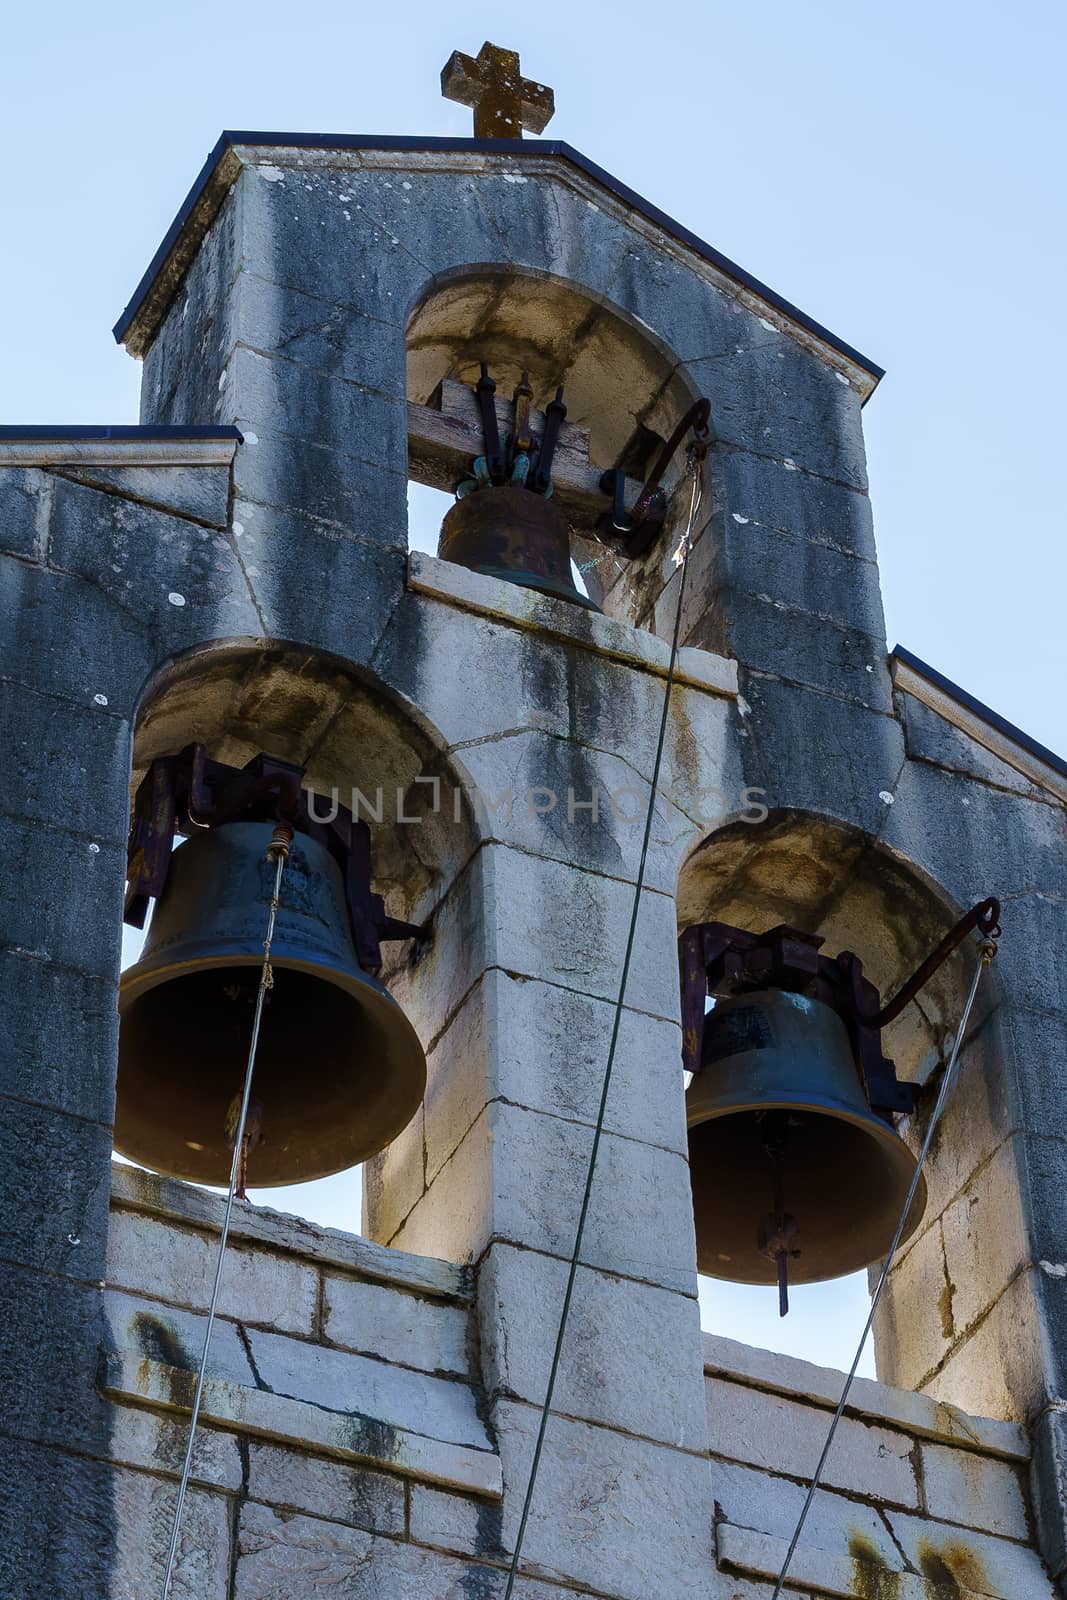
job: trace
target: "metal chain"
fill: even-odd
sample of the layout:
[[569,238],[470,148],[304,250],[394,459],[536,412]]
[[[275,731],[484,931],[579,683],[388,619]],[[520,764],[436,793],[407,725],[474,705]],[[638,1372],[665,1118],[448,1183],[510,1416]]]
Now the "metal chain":
[[994,938],[983,940],[980,949],[980,958],[963,1012],[896,1230],[884,1263],[854,1359],[849,1371],[772,1595],[770,1600],[779,1600],[798,1543],[823,1475],[838,1425],[841,1420],[895,1255],[901,1241],[928,1154],[942,1113],[954,1083],[959,1055],[981,979],[998,951]]
[[673,558],[681,571],[670,656],[633,903],[597,1117],[553,1357],[522,1512],[504,1594],[501,1600],[511,1600],[513,1593],[543,1451],[549,1416],[560,1365],[590,1203],[594,1176],[603,1131],[640,908],[677,661],[683,604],[693,528],[702,499],[702,483],[695,450],[690,451],[686,469],[694,479],[687,525]]
[[179,1485],[160,1600],[168,1600],[175,1567],[183,1513],[203,1396],[208,1355],[216,1315],[241,1159],[242,1147],[250,1102],[252,1081],[266,996],[274,981],[270,959],[283,873],[293,838],[293,830],[285,823],[275,828],[267,854],[276,867],[264,947],[264,956],[257,996],[249,1051],[245,1073],[240,1111],[234,1138],[234,1151],[213,1286],[194,1396],[186,1450]]

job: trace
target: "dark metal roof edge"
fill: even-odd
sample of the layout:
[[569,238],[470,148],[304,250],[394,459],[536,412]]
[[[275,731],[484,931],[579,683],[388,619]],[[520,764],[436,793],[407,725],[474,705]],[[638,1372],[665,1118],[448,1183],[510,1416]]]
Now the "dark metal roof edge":
[[380,136],[226,130],[221,134],[113,331],[116,342],[122,343],[159,272],[208,185],[226,150],[236,145],[306,149],[371,150],[410,152],[434,150],[493,154],[555,156],[572,164],[623,202],[659,226],[776,309],[868,372],[876,384],[884,375],[884,369],[740,267],[701,238],[561,140],[534,140],[462,139],[438,136]]
[[1067,761],[1040,743],[899,644],[894,646],[892,654],[966,709],[1020,747],[1063,776],[1067,776]]
[[179,441],[184,440],[244,440],[240,430],[232,426],[193,426],[153,424],[149,425],[28,425],[0,426],[0,441],[103,440]]

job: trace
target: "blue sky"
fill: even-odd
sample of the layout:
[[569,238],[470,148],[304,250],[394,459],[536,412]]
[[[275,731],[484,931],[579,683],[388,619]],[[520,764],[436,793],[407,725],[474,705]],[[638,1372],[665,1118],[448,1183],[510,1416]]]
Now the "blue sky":
[[[438,72],[454,47],[476,52],[485,37],[520,49],[526,73],[554,85],[558,111],[546,134],[567,140],[883,366],[888,374],[865,411],[872,489],[890,642],[899,641],[1051,747],[1066,753],[1063,503],[1064,227],[1062,196],[1064,9],[1052,0],[865,3],[860,0],[653,8],[627,0],[548,0],[527,9],[416,0],[390,7],[330,3],[110,5],[43,4],[5,17],[3,251],[0,255],[0,421],[14,423],[135,421],[139,370],[109,333],[219,131],[225,127],[364,133],[469,133],[470,113],[439,98]],[[837,1365],[848,1360],[843,1329],[861,1304],[846,1288],[793,1315],[792,1343]],[[781,1331],[738,1294],[708,1314],[736,1336],[770,1343]]]

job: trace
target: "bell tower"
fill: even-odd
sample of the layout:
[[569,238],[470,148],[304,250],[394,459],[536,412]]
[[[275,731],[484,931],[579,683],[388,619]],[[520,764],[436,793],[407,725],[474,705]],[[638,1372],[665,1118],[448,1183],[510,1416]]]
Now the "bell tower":
[[[190,1600],[504,1596],[520,1600],[770,1600],[842,1377],[701,1333],[697,1274],[766,1238],[753,1276],[773,1295],[784,1255],[802,1250],[796,1280],[870,1262],[889,1246],[978,955],[970,930],[882,1028],[873,1018],[980,896],[1004,901],[1004,950],[963,1041],[962,1068],[879,1312],[879,1383],[858,1386],[791,1572],[792,1592],[1051,1599],[1065,1569],[1059,1106],[1064,995],[1053,950],[1063,879],[1064,765],[884,638],[861,415],[882,369],[707,243],[544,130],[555,102],[512,53],[489,44],[446,64],[443,92],[475,110],[473,138],[224,132],[114,331],[144,369],[138,426],[0,433],[14,761],[3,877],[11,1046],[3,1071],[9,1235],[4,1251],[2,1600],[120,1600],[160,1592],[192,1408],[202,1401],[170,1594]],[[269,912],[271,986],[241,1159],[250,1181],[293,1181],[365,1160],[362,1232],[323,1229],[237,1199],[202,1389],[195,1385],[225,1206],[233,1111]],[[824,1231],[791,1235],[765,1169],[767,1110],[817,1120],[831,1105],[836,1134],[806,1166]],[[408,548],[409,482],[453,491],[435,555]],[[727,1103],[741,1035],[763,1051],[761,1097]],[[124,883],[128,918],[156,905],[144,953],[119,979]],[[280,827],[289,836],[287,874],[272,880],[264,856]],[[847,1170],[852,1214],[834,1210],[834,1173]],[[111,1164],[113,1144],[150,1171]]]

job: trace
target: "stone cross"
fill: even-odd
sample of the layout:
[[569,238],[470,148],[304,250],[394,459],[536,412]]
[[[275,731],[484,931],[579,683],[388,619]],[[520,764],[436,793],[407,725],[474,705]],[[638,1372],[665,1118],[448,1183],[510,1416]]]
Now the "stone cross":
[[554,114],[554,93],[549,87],[522,77],[518,52],[496,46],[486,41],[476,59],[456,50],[443,69],[441,79],[443,96],[474,109],[474,133],[476,138],[521,138],[524,127],[539,134]]

